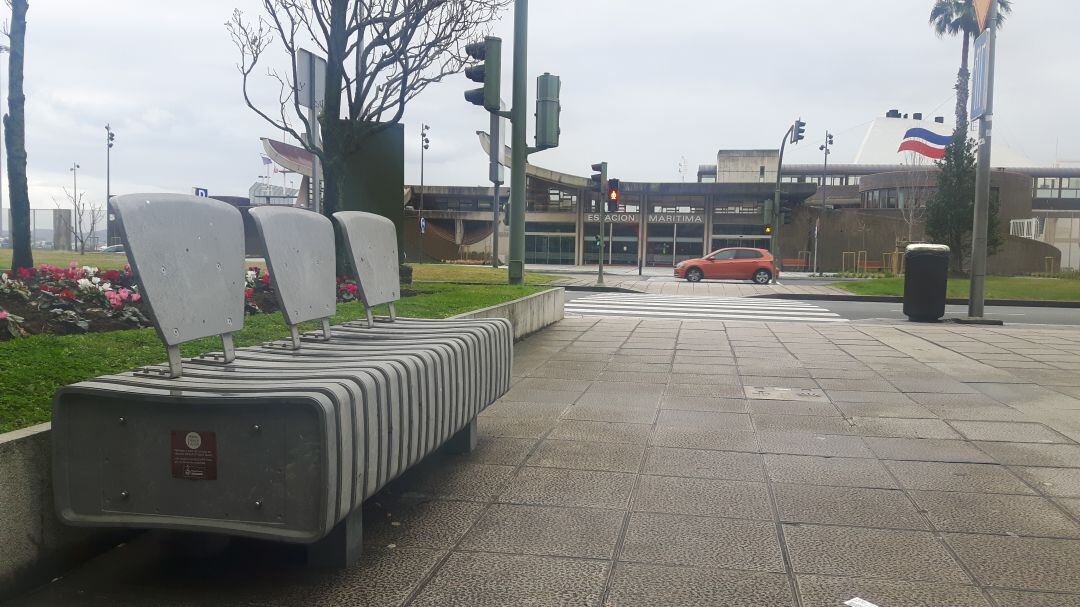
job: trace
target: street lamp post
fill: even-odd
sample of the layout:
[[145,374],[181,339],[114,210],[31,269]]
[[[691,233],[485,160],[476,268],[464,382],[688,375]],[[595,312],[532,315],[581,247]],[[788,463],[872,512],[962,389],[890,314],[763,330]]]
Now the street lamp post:
[[[80,167],[79,163],[73,163],[73,166],[69,169],[73,175],[73,190],[72,197],[74,209],[73,208],[73,213],[77,213],[78,200],[77,177],[77,172]],[[54,250],[56,246],[56,236],[54,233]],[[72,217],[72,221],[75,221],[76,217]],[[76,246],[79,246],[76,241]],[[70,229],[73,226],[69,226]]]
[[825,140],[819,148],[824,154],[823,172],[821,182],[821,190],[822,194],[821,207],[818,218],[815,224],[814,235],[814,254],[813,273],[817,275],[818,263],[818,245],[820,221],[820,216],[826,212],[827,191],[826,187],[828,158],[831,152],[831,146],[834,144],[833,135],[826,131]]
[[419,248],[418,263],[423,263],[423,256],[424,252],[423,243],[423,239],[425,230],[423,214],[424,206],[424,194],[425,184],[424,180],[425,160],[425,151],[429,149],[430,141],[426,133],[430,130],[430,126],[426,124],[422,124],[421,137],[421,181],[418,213],[419,235]]
[[106,123],[105,128],[107,134],[106,143],[107,168],[106,179],[106,222],[107,230],[106,245],[111,245],[112,229],[111,230],[112,223],[109,219],[112,217],[111,202],[111,150],[114,145],[115,133],[111,128],[110,124]]

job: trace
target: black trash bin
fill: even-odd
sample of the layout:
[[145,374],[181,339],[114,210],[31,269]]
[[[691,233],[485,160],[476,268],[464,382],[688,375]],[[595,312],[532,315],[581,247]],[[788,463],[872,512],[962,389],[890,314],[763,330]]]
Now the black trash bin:
[[926,244],[914,244],[907,247],[905,253],[905,274],[903,312],[911,321],[922,322],[935,322],[942,318],[945,313],[947,284],[950,255],[950,248],[944,245]]

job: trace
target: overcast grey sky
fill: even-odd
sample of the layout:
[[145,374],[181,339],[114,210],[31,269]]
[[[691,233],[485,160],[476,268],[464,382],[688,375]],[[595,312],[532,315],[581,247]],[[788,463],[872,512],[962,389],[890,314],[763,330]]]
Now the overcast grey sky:
[[[626,180],[679,181],[679,158],[688,160],[687,180],[694,180],[697,164],[714,163],[716,149],[775,147],[789,122],[799,115],[808,123],[808,139],[789,154],[792,162],[820,162],[819,142],[826,127],[837,136],[832,163],[852,160],[868,121],[892,108],[952,118],[960,41],[937,38],[926,25],[931,0],[670,0],[664,3],[640,0],[533,0],[530,27],[530,100],[535,76],[546,71],[562,76],[562,147],[532,156],[534,164],[585,175],[591,162],[608,160],[612,174]],[[113,192],[190,191],[193,186],[207,187],[213,194],[243,195],[261,172],[259,136],[281,137],[243,105],[235,66],[237,54],[223,25],[234,7],[256,15],[258,0],[61,0],[30,3],[26,82],[29,170],[32,205],[47,208],[71,185],[71,163],[79,162],[79,189],[93,199],[105,199],[105,122],[118,132],[113,155]],[[1080,159],[1077,60],[1080,41],[1072,31],[1076,0],[1019,0],[999,40],[995,134],[1019,152],[1049,166],[1055,158]],[[487,165],[474,133],[488,124],[486,112],[463,101],[462,92],[474,84],[460,75],[430,87],[406,112],[406,178],[419,181],[419,122],[432,125],[425,180],[432,184],[485,185]],[[504,40],[504,97],[510,97],[512,14],[508,11],[494,29]]]

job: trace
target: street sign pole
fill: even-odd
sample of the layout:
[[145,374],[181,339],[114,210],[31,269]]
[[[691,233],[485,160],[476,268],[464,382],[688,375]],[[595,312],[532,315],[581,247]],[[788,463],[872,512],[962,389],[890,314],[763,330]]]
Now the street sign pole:
[[988,219],[989,213],[991,148],[993,113],[994,65],[998,3],[992,0],[986,24],[986,29],[980,38],[986,37],[983,42],[976,41],[976,65],[973,96],[973,117],[979,119],[977,170],[972,242],[971,273],[968,318],[982,318],[984,314]]
[[776,260],[779,253],[779,233],[780,231],[777,219],[781,216],[781,181],[783,161],[784,154],[787,142],[794,132],[794,125],[792,125],[784,135],[779,152],[777,171],[775,183],[774,198],[771,215],[771,220],[767,217],[771,214],[766,212],[766,220],[772,222],[772,233],[770,239],[769,249],[774,259],[774,269],[772,283],[776,283],[775,268],[779,265]]

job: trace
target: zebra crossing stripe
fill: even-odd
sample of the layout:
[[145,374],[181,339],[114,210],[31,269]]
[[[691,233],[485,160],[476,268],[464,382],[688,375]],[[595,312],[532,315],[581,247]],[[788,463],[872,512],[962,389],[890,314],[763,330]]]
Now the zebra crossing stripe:
[[691,319],[772,321],[817,322],[849,322],[837,314],[823,308],[805,302],[764,299],[690,296],[684,297],[629,294],[600,294],[571,300],[565,303],[565,311],[569,314],[588,316],[621,316],[645,318],[668,318]]

